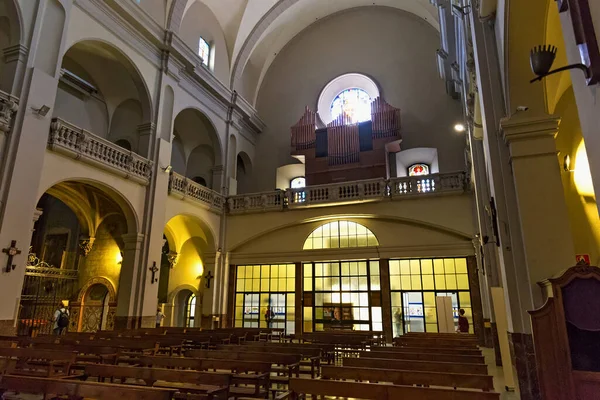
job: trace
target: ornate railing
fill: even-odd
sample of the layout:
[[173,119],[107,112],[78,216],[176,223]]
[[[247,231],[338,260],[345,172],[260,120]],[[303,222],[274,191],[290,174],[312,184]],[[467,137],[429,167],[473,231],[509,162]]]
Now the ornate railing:
[[258,212],[261,211],[274,211],[283,210],[285,201],[285,191],[275,191],[271,192],[256,193],[244,195],[240,195],[228,197],[227,201],[228,205],[228,209],[230,213]]
[[18,98],[0,90],[0,131],[7,133],[11,131],[13,117],[18,109]]
[[145,158],[131,151],[125,149],[109,141],[59,118],[53,118],[48,141],[48,147],[53,150],[122,176],[144,185],[148,184],[152,171],[152,161]]
[[456,172],[430,175],[418,177],[409,177],[393,178],[388,180],[380,179],[311,186],[303,188],[261,193],[232,196],[227,199],[228,211],[233,214],[241,213],[303,208],[314,206],[323,206],[365,201],[380,201],[386,199],[395,200],[412,196],[438,195],[464,192],[467,188],[467,178],[465,172]]
[[198,202],[217,212],[222,212],[225,204],[225,197],[219,193],[203,186],[183,176],[172,171],[170,174],[169,183],[169,194],[176,196],[180,196],[183,199],[188,198]]

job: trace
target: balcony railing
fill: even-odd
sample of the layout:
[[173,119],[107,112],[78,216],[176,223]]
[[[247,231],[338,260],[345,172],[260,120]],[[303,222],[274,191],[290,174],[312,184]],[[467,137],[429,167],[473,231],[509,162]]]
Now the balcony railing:
[[145,158],[131,151],[125,149],[109,141],[59,118],[53,118],[48,141],[48,147],[52,150],[77,159],[85,163],[96,166],[135,181],[144,185],[148,184],[152,171],[152,161]]
[[346,203],[371,201],[394,200],[415,196],[440,195],[444,194],[461,193],[467,189],[467,178],[464,172],[436,174],[418,177],[409,177],[393,178],[388,180],[380,179],[311,186],[303,188],[282,190],[278,191],[232,196],[227,199],[228,211],[233,214],[290,209],[294,209],[341,204]]
[[0,131],[7,133],[11,130],[14,115],[18,109],[18,98],[0,90]]
[[203,186],[183,176],[172,171],[170,174],[169,185],[169,194],[180,197],[184,199],[188,198],[199,202],[212,210],[220,213],[223,211],[225,203],[225,197],[219,193]]

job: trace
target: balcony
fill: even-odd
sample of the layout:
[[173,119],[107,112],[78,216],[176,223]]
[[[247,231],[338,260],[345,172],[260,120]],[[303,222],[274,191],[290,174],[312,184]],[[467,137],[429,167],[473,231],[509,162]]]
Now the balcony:
[[13,119],[14,115],[18,109],[18,98],[0,90],[0,131],[6,133],[10,132],[12,128]]
[[219,193],[203,186],[181,175],[171,171],[169,179],[169,194],[173,196],[181,198],[182,200],[189,199],[197,202],[206,207],[210,210],[219,214],[223,212],[225,203],[225,197]]
[[48,139],[48,148],[52,150],[85,163],[108,171],[134,181],[142,185],[148,185],[152,170],[152,161],[144,158],[109,141],[59,118],[53,118]]
[[312,186],[302,188],[233,196],[227,199],[229,213],[234,214],[273,211],[281,211],[285,209],[302,209],[312,207],[330,206],[363,202],[392,201],[419,196],[434,196],[464,193],[468,187],[467,177],[464,172],[438,174],[416,177],[406,177],[387,179],[380,179]]

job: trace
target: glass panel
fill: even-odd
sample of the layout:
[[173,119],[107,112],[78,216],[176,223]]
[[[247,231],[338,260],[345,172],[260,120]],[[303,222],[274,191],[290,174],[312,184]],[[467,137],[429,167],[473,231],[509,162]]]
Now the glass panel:
[[381,290],[380,279],[380,277],[378,276],[372,276],[371,279],[371,290],[376,291]]
[[422,274],[426,275],[429,274],[433,274],[433,263],[431,259],[424,259],[422,260],[421,261],[421,266]]
[[467,263],[466,259],[462,258],[456,258],[455,261],[456,273],[462,273],[466,274],[468,272],[467,267]]
[[303,328],[304,332],[311,332],[313,331],[312,327],[313,319],[313,311],[311,307],[304,307],[303,310],[303,316],[304,314],[303,323]]
[[458,290],[459,289],[464,289],[468,290],[469,288],[469,284],[468,275],[466,274],[456,274]]
[[401,284],[401,280],[399,276],[397,277],[390,277],[390,284],[391,290],[401,290],[402,288]]
[[389,262],[390,274],[391,276],[400,275],[400,262],[397,260],[390,260]]
[[433,275],[423,275],[422,277],[423,285],[423,289],[426,290],[432,290],[435,288],[434,285],[434,279]]
[[408,275],[405,275],[401,276],[401,281],[402,289],[404,290],[408,290],[412,289],[411,281],[411,277]]
[[433,260],[434,270],[434,274],[437,275],[443,275],[444,273],[444,264],[442,259],[435,259]]
[[450,273],[454,273],[456,272],[455,269],[454,259],[444,259],[444,263],[445,269],[446,274]]
[[444,290],[446,289],[445,276],[443,275],[435,275],[435,285],[437,290]]
[[421,276],[419,275],[412,275],[411,277],[412,289],[415,290],[420,290],[422,289],[421,282]]
[[459,299],[460,307],[462,308],[466,308],[466,307],[470,308],[471,307],[471,303],[470,292],[459,292]]
[[410,273],[410,261],[408,260],[401,260],[400,263],[400,273],[403,275],[409,275]]

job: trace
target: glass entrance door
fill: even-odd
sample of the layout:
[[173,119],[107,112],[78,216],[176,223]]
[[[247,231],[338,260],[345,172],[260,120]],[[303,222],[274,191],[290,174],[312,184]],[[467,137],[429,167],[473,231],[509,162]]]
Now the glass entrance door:
[[243,327],[252,327],[259,328],[260,314],[259,293],[248,293],[244,295],[243,320]]
[[425,332],[424,311],[423,296],[423,292],[402,292],[402,299],[404,322],[404,332]]
[[[286,295],[282,293],[270,293],[269,296],[268,305],[273,313],[273,318],[269,326],[270,328],[285,329],[286,321]],[[266,315],[266,309],[264,314],[263,312],[263,319]]]

